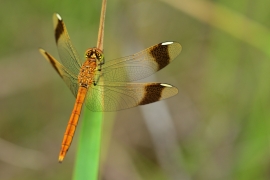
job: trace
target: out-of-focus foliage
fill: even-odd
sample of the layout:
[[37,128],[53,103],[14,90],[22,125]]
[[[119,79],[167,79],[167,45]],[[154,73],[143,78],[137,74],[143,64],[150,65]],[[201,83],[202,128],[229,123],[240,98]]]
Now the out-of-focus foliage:
[[[145,115],[162,111],[161,109],[144,110],[150,105],[118,112],[105,114],[100,175],[100,179],[118,180],[153,179],[157,180],[174,179],[229,180],[269,179],[270,155],[269,141],[270,123],[270,44],[266,36],[270,28],[270,1],[264,0],[255,1],[247,0],[219,0],[215,1],[197,0],[175,1],[181,8],[169,4],[174,0],[136,0],[131,1],[121,0],[108,1],[105,28],[105,36],[104,47],[106,60],[132,54],[157,43],[165,41],[177,41],[182,44],[183,50],[179,57],[170,65],[155,75],[155,81],[171,83],[180,89],[179,95],[164,101],[169,115],[163,120],[172,119],[172,127],[165,132],[175,132],[156,144],[157,139],[164,130],[150,128],[163,123],[162,119],[148,122]],[[101,2],[97,0],[59,1],[2,1],[0,8],[0,151],[0,179],[14,180],[45,179],[55,180],[72,178],[77,141],[77,135],[65,160],[60,166],[57,161],[58,154],[63,134],[74,103],[74,97],[53,69],[38,52],[38,48],[42,47],[58,58],[52,27],[52,13],[59,12],[66,24],[72,41],[82,58],[85,49],[96,45]],[[217,25],[228,20],[228,16],[219,11],[219,21],[206,21],[187,12],[196,12],[206,14],[218,6],[228,10],[235,21],[227,24],[229,31]],[[172,144],[173,159],[162,149],[162,145],[167,147],[168,143]],[[242,27],[243,36],[251,40],[239,39],[233,32],[242,32],[234,27]],[[258,32],[249,30],[255,26],[263,29],[266,34],[255,34]],[[170,171],[168,161],[177,164],[175,171]],[[189,6],[187,2],[199,2],[202,6]],[[246,26],[239,16],[251,22],[251,26]],[[213,5],[206,12],[205,3]],[[255,41],[262,46],[253,45],[250,41]],[[253,37],[265,37],[258,40]]]

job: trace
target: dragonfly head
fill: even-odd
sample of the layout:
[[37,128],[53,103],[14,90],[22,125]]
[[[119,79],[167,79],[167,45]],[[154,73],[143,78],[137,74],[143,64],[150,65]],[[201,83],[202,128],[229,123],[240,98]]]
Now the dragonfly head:
[[103,53],[100,49],[96,48],[91,48],[87,49],[85,53],[85,57],[88,59],[93,59],[97,60],[101,62],[103,61]]

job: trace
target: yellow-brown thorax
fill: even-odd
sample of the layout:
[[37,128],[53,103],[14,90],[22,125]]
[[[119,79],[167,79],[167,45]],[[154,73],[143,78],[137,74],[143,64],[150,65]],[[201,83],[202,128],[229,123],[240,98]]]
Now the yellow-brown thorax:
[[98,67],[98,65],[102,65],[103,63],[103,55],[102,51],[96,48],[90,48],[89,50],[88,48],[85,54],[86,60],[82,66],[81,67],[80,72],[78,76],[78,81],[80,86],[83,87],[88,88],[90,85],[94,83],[95,79],[95,73]]

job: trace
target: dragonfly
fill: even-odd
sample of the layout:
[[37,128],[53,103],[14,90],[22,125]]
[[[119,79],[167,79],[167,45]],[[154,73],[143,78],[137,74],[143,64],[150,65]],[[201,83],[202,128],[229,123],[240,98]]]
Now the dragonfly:
[[162,69],[174,60],[178,56],[182,49],[181,45],[176,42],[165,42],[157,44],[130,56],[123,57],[105,62],[104,53],[96,47],[87,49],[84,55],[86,60],[82,63],[77,52],[73,46],[63,20],[59,14],[54,14],[53,19],[55,40],[57,45],[58,52],[62,63],[58,61],[51,55],[43,49],[38,49],[48,62],[49,62],[64,81],[76,99],[63,139],[59,156],[59,162],[62,162],[71,144],[81,112],[83,104],[91,111],[115,111],[130,108],[155,102],[174,96],[178,93],[178,89],[170,84],[153,82],[145,83],[129,83],[131,82],[145,78]]

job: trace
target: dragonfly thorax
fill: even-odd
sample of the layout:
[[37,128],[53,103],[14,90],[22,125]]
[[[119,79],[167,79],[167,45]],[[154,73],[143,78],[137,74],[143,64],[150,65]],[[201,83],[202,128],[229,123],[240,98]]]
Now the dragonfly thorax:
[[103,55],[102,51],[97,48],[90,48],[86,50],[85,54],[86,60],[82,66],[80,70],[80,72],[78,76],[79,85],[83,87],[88,88],[89,86],[90,85],[94,83],[94,79],[95,73],[97,69],[97,65],[99,65],[103,63]]
[[89,85],[93,84],[94,80],[94,76],[96,71],[97,65],[96,61],[94,59],[88,58],[90,59],[87,59],[81,67],[80,72],[78,76],[79,85],[83,87],[88,88],[89,86]]

